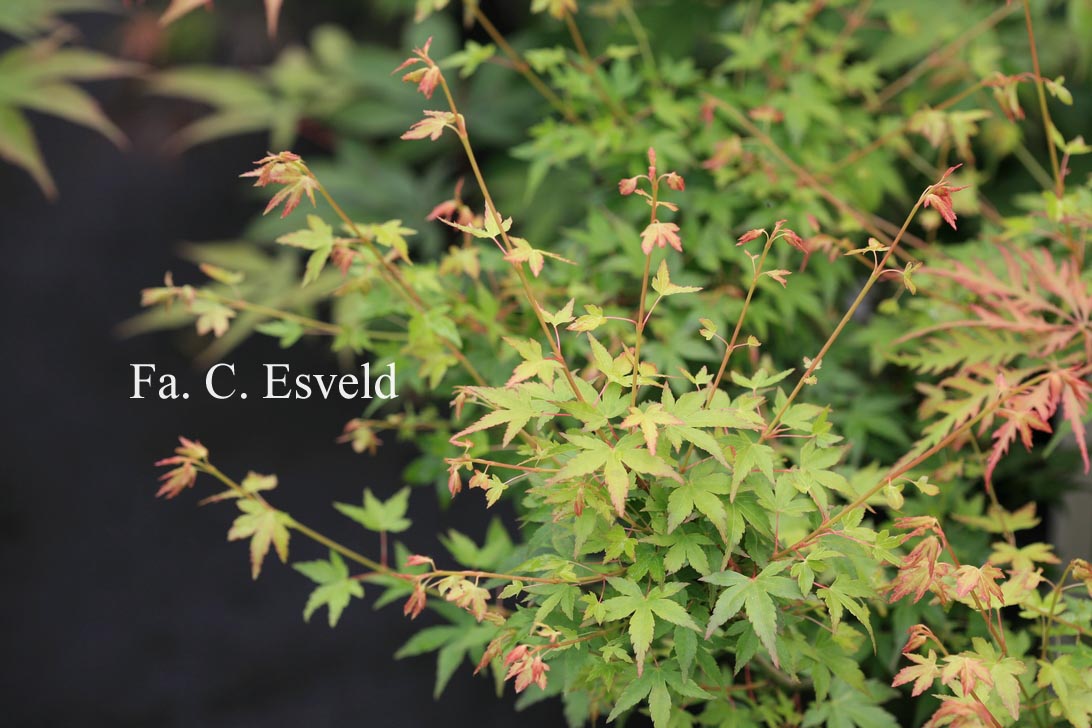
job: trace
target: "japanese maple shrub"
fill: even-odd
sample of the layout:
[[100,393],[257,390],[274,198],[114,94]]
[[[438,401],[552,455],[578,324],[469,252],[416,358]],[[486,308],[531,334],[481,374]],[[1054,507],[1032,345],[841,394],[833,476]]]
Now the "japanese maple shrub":
[[[331,624],[373,584],[412,619],[430,607],[451,624],[422,630],[400,654],[439,651],[438,690],[464,659],[531,701],[559,695],[572,725],[644,711],[658,727],[690,725],[881,727],[907,722],[937,726],[1085,726],[1092,720],[1092,602],[1092,567],[1081,558],[1062,565],[1050,545],[1021,538],[1038,524],[1034,503],[1007,510],[993,485],[1015,440],[1030,448],[1060,420],[1071,431],[1085,469],[1092,328],[1092,287],[1084,256],[1092,215],[1092,185],[1067,179],[1074,158],[1090,149],[1053,125],[1047,95],[1066,100],[1064,83],[1041,75],[1030,4],[994,11],[979,21],[987,30],[1021,9],[1033,71],[975,79],[935,106],[875,125],[867,116],[956,52],[955,39],[879,90],[875,70],[846,60],[847,44],[876,17],[870,3],[786,3],[744,15],[728,59],[702,76],[693,64],[659,59],[631,2],[608,3],[634,35],[633,53],[613,46],[593,57],[579,28],[576,0],[532,4],[571,36],[573,46],[519,54],[474,1],[464,8],[555,113],[518,152],[530,161],[528,190],[544,183],[541,150],[571,138],[588,168],[598,171],[592,135],[601,128],[609,182],[589,174],[582,226],[573,232],[533,230],[535,207],[509,217],[494,193],[449,68],[482,65],[491,55],[472,42],[444,63],[425,41],[394,71],[431,105],[401,136],[408,145],[455,143],[470,178],[427,216],[455,241],[439,258],[411,260],[411,230],[400,220],[360,223],[344,210],[313,166],[291,151],[272,152],[244,175],[272,193],[266,211],[307,208],[306,227],[279,233],[277,243],[307,251],[302,284],[332,305],[330,321],[240,297],[243,274],[207,263],[208,286],[166,284],[143,292],[146,305],[176,305],[203,332],[223,337],[242,317],[289,345],[304,335],[331,336],[335,350],[398,361],[407,386],[449,408],[371,413],[347,424],[343,438],[360,452],[375,452],[384,429],[417,438],[424,451],[416,472],[443,479],[450,498],[480,489],[484,508],[509,498],[520,514],[518,538],[495,526],[481,543],[453,534],[446,554],[424,554],[387,538],[408,528],[408,489],[381,498],[370,485],[361,504],[334,506],[381,539],[375,559],[331,539],[274,506],[275,475],[223,473],[200,442],[182,438],[159,493],[173,499],[205,473],[227,489],[205,501],[233,500],[239,510],[228,539],[248,541],[255,579],[272,551],[286,562],[293,533],[327,547],[329,558],[293,564],[314,585],[303,616],[325,607]],[[988,204],[971,146],[982,111],[955,108],[982,93],[1014,125],[1023,119],[1020,89],[1035,94],[1051,169],[1030,161],[1047,189],[1020,198],[1023,215]],[[917,423],[871,426],[888,442],[865,449],[839,432],[840,410],[859,406],[837,384],[849,377],[862,399],[891,397],[857,368],[854,358],[891,366],[920,409]],[[885,156],[893,193],[906,196],[901,224],[880,219],[867,189],[849,193],[842,170],[873,154]],[[802,309],[844,301],[819,337],[779,338]],[[867,135],[847,150],[790,102],[793,94],[815,119],[849,117]],[[899,154],[929,175],[912,195],[893,170]],[[944,227],[957,236],[967,210],[984,212],[974,234],[939,243]],[[642,80],[631,79],[631,56],[644,59]],[[422,18],[448,3],[418,2]],[[785,206],[783,215],[760,204],[765,197]],[[796,37],[792,45],[774,43],[775,31]],[[798,47],[820,59],[807,69]],[[766,104],[753,83],[776,92]],[[882,10],[891,27],[906,17]]]

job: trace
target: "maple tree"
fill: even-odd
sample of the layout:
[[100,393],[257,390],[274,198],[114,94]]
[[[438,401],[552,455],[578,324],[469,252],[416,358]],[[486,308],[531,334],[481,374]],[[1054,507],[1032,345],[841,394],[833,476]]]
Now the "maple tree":
[[[159,494],[171,499],[209,478],[228,488],[201,502],[235,501],[228,539],[248,542],[252,578],[315,541],[323,553],[293,566],[309,583],[304,619],[325,608],[332,627],[367,589],[413,618],[432,608],[443,623],[423,628],[398,655],[437,653],[437,695],[464,662],[511,685],[523,704],[556,695],[572,725],[646,712],[655,725],[878,726],[1089,726],[1092,716],[1088,562],[1062,559],[1028,533],[1038,525],[1034,503],[1009,510],[1015,442],[1041,453],[1044,436],[1068,429],[1086,471],[1092,342],[1092,285],[1085,260],[1092,187],[1075,173],[1088,146],[1051,118],[1051,108],[1074,101],[1062,78],[1044,76],[1035,30],[1058,19],[1028,3],[923,3],[895,10],[870,3],[781,3],[770,9],[727,8],[716,20],[667,8],[710,44],[702,59],[649,32],[662,17],[655,4],[550,2],[533,1],[528,42],[510,43],[478,2],[462,2],[463,18],[491,40],[424,40],[405,59],[362,54],[345,34],[328,28],[260,73],[166,70],[149,81],[155,93],[205,101],[213,110],[174,138],[181,147],[247,131],[269,130],[275,151],[292,146],[305,118],[353,140],[406,140],[373,155],[348,142],[327,159],[273,151],[245,173],[280,212],[254,228],[277,252],[248,257],[212,245],[197,251],[205,284],[164,284],[144,291],[145,326],[193,325],[215,359],[253,332],[291,346],[304,337],[324,337],[341,356],[392,360],[421,408],[370,411],[344,425],[342,441],[373,455],[389,435],[415,440],[423,453],[406,478],[490,507],[507,498],[520,515],[515,538],[498,520],[480,540],[451,530],[440,540],[447,554],[417,553],[393,537],[412,539],[409,488],[369,483],[359,503],[333,507],[367,531],[371,558],[276,508],[277,478],[253,472],[239,481],[218,469],[205,446],[185,438],[164,465]],[[988,200],[990,165],[1014,160],[1028,167],[1032,184],[999,207]],[[357,207],[344,202],[365,167],[397,193]],[[45,179],[25,133],[6,155]],[[422,23],[442,23],[448,0],[420,0],[413,9]],[[1050,170],[1022,142],[1025,129],[1043,136]],[[164,23],[207,3],[171,0]],[[1017,70],[1000,49],[1027,48],[1029,70]],[[79,121],[113,132],[85,103]],[[273,33],[282,2],[264,4]],[[1021,105],[1033,96],[1040,110],[1032,122]]]

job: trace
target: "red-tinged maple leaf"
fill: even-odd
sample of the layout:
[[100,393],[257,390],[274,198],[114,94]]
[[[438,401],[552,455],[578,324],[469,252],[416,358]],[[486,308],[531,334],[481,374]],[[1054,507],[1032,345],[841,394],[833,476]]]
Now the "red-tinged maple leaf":
[[907,658],[916,664],[902,669],[897,673],[892,682],[892,687],[896,687],[913,681],[912,696],[916,697],[932,687],[933,683],[940,674],[940,669],[937,663],[937,656],[935,650],[929,650],[928,657],[923,657],[916,654],[906,654]]
[[291,152],[284,151],[277,154],[270,153],[264,158],[255,162],[258,168],[239,176],[257,178],[254,187],[261,187],[274,184],[284,185],[271,199],[262,214],[267,214],[283,202],[284,206],[281,217],[285,217],[297,207],[305,193],[314,207],[315,203],[314,192],[319,188],[319,184],[299,156]]
[[451,496],[453,497],[461,491],[462,487],[462,481],[459,472],[459,464],[454,462],[449,465],[448,489]]
[[787,276],[791,275],[791,271],[780,269],[776,269],[774,270],[764,271],[763,274],[780,283],[783,287],[787,287]]
[[485,650],[482,657],[476,666],[473,674],[476,675],[484,669],[501,654],[505,643],[511,639],[510,633],[503,632],[489,642]]
[[917,516],[915,517],[904,517],[896,519],[894,523],[894,527],[899,530],[910,530],[910,532],[902,537],[903,544],[908,540],[922,535],[927,532],[931,532],[941,536],[943,532],[940,527],[939,521],[933,516]]
[[942,695],[937,697],[942,701],[942,705],[933,715],[923,728],[938,728],[943,725],[952,728],[992,728],[996,725],[996,721],[983,703],[972,698],[958,698],[951,696]]
[[981,682],[992,687],[993,679],[982,658],[973,653],[966,653],[946,657],[946,664],[941,673],[941,682],[950,687],[952,683],[958,680],[963,695],[970,695],[975,689],[978,683]]
[[461,115],[457,115],[451,112],[442,111],[424,110],[425,118],[417,122],[399,138],[406,140],[419,140],[427,138],[434,141],[439,139],[445,129],[450,128],[457,129],[461,127]]
[[173,465],[179,466],[162,475],[159,479],[163,484],[157,492],[156,497],[174,498],[185,489],[194,485],[198,473],[194,463],[208,459],[208,450],[200,442],[179,436],[179,446],[174,449],[175,456],[162,459],[155,463],[155,467],[163,467]]
[[903,654],[907,654],[915,651],[923,645],[930,639],[939,644],[939,641],[930,628],[923,624],[917,624],[908,629],[908,638],[906,643],[902,649]]
[[[201,6],[212,7],[212,0],[173,0],[160,18],[160,24],[165,25],[169,24]],[[271,37],[276,34],[278,20],[283,0],[264,0],[268,32]]]
[[760,237],[767,232],[763,229],[751,229],[739,237],[737,243],[737,247],[752,241]]
[[519,645],[506,656],[504,663],[508,670],[505,677],[505,681],[515,678],[515,692],[520,693],[532,684],[538,685],[544,691],[548,682],[546,674],[550,669],[539,655],[531,653],[526,645]]
[[669,188],[675,191],[685,191],[685,179],[673,171],[666,174],[662,177]]
[[430,36],[422,47],[413,49],[413,55],[404,61],[392,71],[392,75],[401,71],[413,65],[424,62],[431,63],[429,52],[433,38]]
[[962,165],[957,165],[948,169],[937,183],[928,187],[923,194],[922,199],[924,207],[934,207],[952,228],[956,230],[956,215],[953,208],[951,197],[952,193],[965,189],[967,186],[953,187],[946,183],[950,175]]
[[679,228],[675,223],[668,223],[656,221],[649,224],[641,234],[642,244],[642,250],[646,255],[650,254],[654,247],[664,248],[669,244],[678,252],[682,253],[682,243],[678,234]]
[[1058,401],[1052,398],[1049,380],[1044,380],[1023,395],[1016,396],[1009,400],[1009,406],[1000,408],[997,413],[1005,421],[991,434],[994,442],[986,462],[984,477],[987,489],[992,491],[992,475],[998,463],[1018,436],[1027,450],[1031,450],[1033,443],[1033,430],[1048,433],[1053,431],[1048,421],[1057,407]]
[[807,243],[793,230],[786,228],[782,230],[781,237],[787,241],[791,245],[795,248],[806,254],[810,252]]
[[417,581],[411,594],[405,603],[403,609],[403,614],[412,620],[421,614],[427,603],[427,595],[421,582]]
[[160,477],[163,484],[156,493],[156,497],[164,497],[171,499],[177,496],[185,489],[193,486],[196,480],[197,472],[190,460],[179,457],[175,457],[158,461],[155,465],[160,466],[171,464],[180,464],[177,468],[171,470]]
[[939,582],[947,573],[950,568],[949,564],[937,561],[943,549],[940,540],[934,536],[929,536],[921,541],[903,560],[896,576],[891,585],[889,601],[893,603],[912,593],[916,604],[928,590],[937,590],[943,595],[943,585]]
[[992,88],[992,94],[1005,115],[1011,121],[1023,120],[1026,116],[1018,100],[1018,87],[1021,81],[1033,80],[1034,76],[1029,73],[1014,75],[1004,75],[996,71],[992,76],[983,81],[983,86]]
[[964,565],[958,568],[955,575],[956,581],[956,593],[961,599],[973,594],[984,609],[1003,605],[1004,597],[1001,587],[997,580],[1003,578],[1004,574],[1001,570],[991,564],[986,564],[979,568],[969,565]]
[[1070,424],[1082,458],[1086,475],[1090,470],[1090,462],[1083,419],[1086,415],[1092,386],[1074,368],[1054,371],[1049,380],[1051,394],[1056,400],[1060,400],[1064,417]]

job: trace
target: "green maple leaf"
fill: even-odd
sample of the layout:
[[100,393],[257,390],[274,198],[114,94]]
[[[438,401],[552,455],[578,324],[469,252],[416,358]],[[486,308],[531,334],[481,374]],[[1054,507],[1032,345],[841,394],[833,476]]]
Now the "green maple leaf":
[[870,613],[868,607],[860,600],[875,597],[875,590],[868,584],[860,580],[849,577],[844,574],[839,574],[831,585],[817,590],[818,595],[827,605],[833,627],[837,628],[844,610],[848,610],[864,627],[872,640],[874,651],[876,647],[876,639],[870,621]]
[[198,334],[203,335],[210,333],[217,337],[221,337],[229,330],[230,320],[236,316],[236,311],[222,304],[204,299],[195,299],[190,306],[191,313],[196,315],[195,327]]
[[321,273],[333,249],[335,242],[332,228],[317,215],[309,214],[307,218],[308,228],[283,235],[277,238],[278,243],[313,251],[307,262],[303,285],[315,281]]
[[1064,655],[1051,662],[1040,660],[1037,684],[1040,688],[1050,687],[1056,697],[1050,702],[1050,713],[1054,716],[1062,716],[1077,728],[1090,728],[1092,724],[1092,671],[1074,664],[1072,655]]
[[646,653],[652,642],[655,626],[655,616],[693,631],[701,631],[699,627],[683,606],[670,598],[685,589],[685,583],[672,582],[653,588],[646,595],[637,584],[629,579],[610,577],[607,582],[622,595],[604,600],[605,622],[629,617],[629,635],[636,659],[638,674],[642,674]]
[[780,665],[776,645],[777,609],[772,598],[799,599],[800,595],[796,583],[790,578],[778,575],[788,566],[788,562],[773,562],[752,579],[736,571],[724,571],[702,577],[702,581],[726,587],[717,600],[705,634],[707,639],[712,636],[713,632],[743,609],[757,636],[770,655],[775,665]]
[[508,425],[502,440],[502,446],[507,446],[532,417],[545,414],[548,406],[539,401],[532,401],[529,388],[518,385],[507,388],[477,388],[473,391],[494,409],[471,425],[452,436],[453,441],[459,440],[467,435],[503,424]]
[[657,273],[652,282],[652,289],[663,297],[679,294],[697,292],[702,290],[702,287],[688,286],[680,286],[671,282],[668,268],[666,260],[662,260],[658,269]]
[[228,533],[228,540],[236,540],[250,538],[250,550],[252,569],[252,578],[257,579],[263,562],[272,543],[282,563],[286,562],[288,557],[289,529],[293,522],[288,514],[276,510],[266,504],[250,499],[236,501],[243,514],[237,517]]
[[713,545],[713,540],[701,533],[692,533],[681,530],[664,539],[666,545],[671,545],[664,557],[664,567],[667,573],[673,573],[680,570],[685,563],[689,563],[695,570],[704,575],[711,572],[704,547]]
[[671,478],[681,483],[681,477],[662,459],[650,453],[640,445],[640,437],[635,434],[625,436],[614,446],[597,438],[568,432],[565,437],[582,450],[567,462],[549,482],[560,482],[602,471],[612,503],[619,516],[623,514],[631,480],[627,467],[634,472]]
[[517,351],[523,360],[514,370],[507,383],[508,386],[536,377],[540,379],[548,386],[552,384],[555,375],[562,365],[554,358],[544,358],[541,342],[531,339],[522,340],[511,337],[504,337],[504,341]]
[[722,537],[726,537],[728,525],[728,515],[720,496],[728,493],[730,488],[727,474],[715,472],[702,475],[695,473],[684,483],[671,491],[668,501],[668,533],[672,532],[690,516],[695,507],[712,522]]
[[310,595],[304,609],[304,620],[308,621],[313,613],[322,606],[327,606],[330,627],[336,626],[341,614],[353,597],[362,598],[365,594],[360,581],[350,578],[348,568],[341,556],[337,552],[331,551],[329,561],[320,560],[296,563],[292,567],[319,585]]
[[773,449],[769,446],[750,441],[744,435],[739,435],[731,439],[736,455],[733,465],[732,479],[729,499],[734,502],[740,486],[748,475],[757,468],[771,486],[775,482],[774,469],[780,466],[780,460]]
[[875,697],[856,690],[840,680],[835,680],[832,686],[829,700],[813,704],[806,713],[802,724],[803,728],[811,728],[822,725],[828,728],[898,728],[898,724],[892,715],[877,705]]
[[408,508],[410,488],[406,486],[385,501],[379,499],[369,489],[365,489],[363,497],[363,507],[340,503],[334,503],[335,508],[344,515],[371,531],[391,533],[399,533],[408,529],[411,524],[411,520],[404,518]]
[[[22,168],[31,175],[45,194],[51,198],[56,197],[57,189],[42,156],[30,124],[23,109],[52,115],[95,131],[122,147],[126,140],[120,129],[109,120],[95,100],[70,81],[103,79],[132,75],[140,69],[140,65],[116,60],[92,51],[72,48],[59,48],[55,40],[47,38],[36,42],[19,45],[0,55],[0,158]],[[12,10],[0,10],[0,24],[6,21],[18,26],[24,19],[16,11],[12,18],[5,18]],[[34,3],[7,2],[4,6],[36,5]]]
[[726,394],[718,390],[709,406],[705,407],[705,393],[698,391],[690,392],[675,400],[666,389],[664,399],[665,410],[681,424],[667,423],[663,430],[676,449],[685,441],[706,452],[727,469],[730,465],[724,454],[724,447],[712,434],[700,428],[722,428],[734,430],[759,430],[763,425],[762,419],[752,410],[738,405],[732,406]]

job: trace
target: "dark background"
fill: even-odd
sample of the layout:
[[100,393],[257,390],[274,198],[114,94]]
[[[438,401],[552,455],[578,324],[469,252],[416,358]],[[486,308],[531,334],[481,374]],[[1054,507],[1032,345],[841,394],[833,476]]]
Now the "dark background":
[[[410,624],[397,605],[373,612],[374,586],[364,601],[355,600],[335,630],[328,628],[323,610],[306,625],[300,617],[311,583],[270,557],[258,582],[251,582],[246,544],[224,541],[235,511],[229,506],[195,507],[199,495],[211,493],[208,482],[170,502],[155,499],[158,458],[169,456],[179,433],[202,439],[223,471],[238,477],[250,469],[279,475],[278,504],[299,519],[368,554],[378,550],[369,535],[328,507],[332,500],[358,502],[365,485],[384,497],[401,487],[400,472],[412,456],[409,447],[389,441],[373,459],[334,443],[343,423],[361,412],[352,402],[214,401],[203,394],[202,374],[181,351],[178,337],[163,333],[121,340],[114,329],[139,310],[139,289],[158,284],[167,269],[190,281],[192,269],[176,256],[179,243],[232,238],[261,207],[237,175],[265,152],[265,137],[238,137],[173,157],[162,153],[162,142],[180,123],[178,106],[147,96],[136,81],[89,85],[134,144],[122,152],[89,131],[36,115],[32,120],[62,197],[48,202],[23,172],[0,163],[3,334],[3,462],[0,466],[0,551],[5,585],[0,617],[5,632],[0,724],[15,726],[418,726],[440,721],[455,725],[561,725],[560,704],[550,701],[516,714],[511,690],[498,702],[490,679],[474,678],[464,663],[439,702],[433,701],[434,657],[393,660],[393,652],[429,619]],[[479,499],[463,498],[443,512],[428,488],[415,490],[410,504],[415,527],[401,538],[415,551],[440,552],[434,536],[452,526],[477,537],[486,519]],[[321,348],[303,346],[286,353],[264,336],[233,352],[242,388],[258,393],[263,361],[290,361],[296,371],[332,372],[337,367]],[[181,389],[195,393],[189,401],[131,400],[131,363],[148,362],[179,376]],[[74,19],[94,46],[124,19],[79,17]],[[289,38],[314,21],[333,17],[328,4],[315,3],[315,18],[288,14],[283,32]],[[292,560],[323,558],[324,550],[296,537]],[[243,26],[261,31],[260,3],[255,16],[242,16]],[[272,52],[251,34],[253,56]]]

